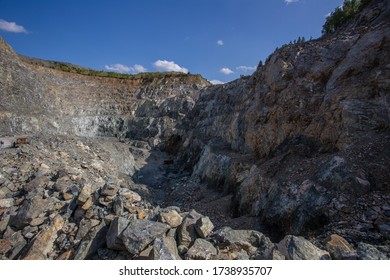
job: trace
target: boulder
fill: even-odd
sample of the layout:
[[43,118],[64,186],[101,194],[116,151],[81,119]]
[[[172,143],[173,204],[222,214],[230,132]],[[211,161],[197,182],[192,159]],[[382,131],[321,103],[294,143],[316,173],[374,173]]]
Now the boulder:
[[26,198],[15,216],[11,218],[11,223],[15,228],[20,229],[29,224],[32,220],[40,215],[45,210],[47,205],[47,201],[40,196],[34,196],[31,198]]
[[157,237],[154,242],[153,249],[153,259],[156,260],[181,260],[181,258],[179,255],[176,242],[174,238],[168,236],[166,237]]
[[75,254],[74,259],[76,260],[80,260],[87,259],[91,256],[96,253],[98,249],[104,246],[105,242],[105,238],[107,234],[107,227],[104,221],[97,226],[93,227],[83,239],[80,243]]
[[375,246],[366,243],[360,242],[358,245],[357,250],[357,254],[359,259],[364,260],[386,260],[388,259],[385,254],[384,254],[378,250]]
[[110,249],[117,250],[126,250],[126,247],[120,237],[122,233],[128,226],[130,222],[131,221],[127,219],[122,217],[117,217],[111,222],[106,238],[107,247]]
[[349,242],[342,237],[336,234],[331,234],[326,241],[326,245],[325,246],[326,250],[331,254],[332,259],[340,260],[349,259],[357,259],[357,253]]
[[133,255],[137,255],[142,251],[158,237],[164,236],[167,231],[169,230],[169,226],[165,224],[159,222],[155,222],[146,220],[135,220],[130,222],[127,228],[121,233],[121,238],[128,251]]
[[208,240],[197,238],[194,243],[189,249],[186,254],[186,258],[188,259],[195,260],[208,260],[217,255],[217,250]]
[[297,236],[287,235],[283,240],[278,243],[278,248],[281,253],[289,260],[327,260],[331,259],[331,258],[328,252],[320,249],[313,244],[309,241],[302,237]]
[[173,210],[169,211],[160,213],[158,219],[160,222],[168,224],[170,227],[175,228],[179,226],[182,222],[183,220],[181,216],[179,215],[177,211]]
[[195,227],[196,221],[202,217],[202,215],[198,213],[194,210],[191,210],[185,217],[179,228],[177,233],[178,235],[178,245],[183,245],[187,247],[188,247],[193,244],[193,243],[198,237]]
[[205,238],[207,238],[210,234],[214,228],[214,226],[209,217],[203,217],[199,219],[198,220],[195,225],[195,228],[200,237]]

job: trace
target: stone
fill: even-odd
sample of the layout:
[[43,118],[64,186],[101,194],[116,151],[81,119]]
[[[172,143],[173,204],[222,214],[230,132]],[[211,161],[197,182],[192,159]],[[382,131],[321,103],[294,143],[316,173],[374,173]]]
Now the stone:
[[167,231],[168,231],[169,227],[168,225],[162,223],[145,220],[135,220],[130,222],[127,228],[121,233],[121,238],[127,249],[132,255],[137,255],[142,251],[158,237],[164,236]]
[[199,219],[198,220],[195,225],[195,228],[198,234],[201,238],[207,238],[210,234],[214,228],[214,226],[209,217],[203,217]]
[[28,192],[33,192],[38,190],[47,186],[47,185],[50,181],[50,178],[46,176],[38,176],[24,186],[24,190]]
[[130,222],[131,221],[127,219],[122,217],[117,217],[111,222],[106,238],[107,247],[110,249],[115,250],[126,250],[126,247],[120,237],[122,233],[128,226]]
[[29,162],[25,162],[19,169],[19,173],[23,174],[29,171],[30,167],[31,167],[31,163]]
[[140,210],[137,211],[137,218],[140,220],[144,219],[148,216],[147,212],[144,211],[140,209]]
[[189,249],[186,254],[186,258],[188,259],[195,260],[208,260],[217,255],[217,250],[208,240],[197,238],[194,243]]
[[135,257],[135,259],[146,260],[153,260],[154,256],[153,258],[153,250],[154,246],[150,245],[148,247],[141,252],[139,253],[138,257]]
[[198,213],[194,210],[191,210],[184,218],[182,223],[181,224],[178,228],[178,244],[181,245],[188,247],[193,244],[193,243],[198,237],[195,227],[196,221],[202,217],[202,215]]
[[83,218],[78,225],[78,229],[75,240],[80,241],[88,234],[92,227],[91,220],[89,219]]
[[28,225],[35,227],[33,226],[38,226],[44,223],[46,219],[45,217],[38,217],[34,219],[30,222],[30,224]]
[[12,193],[8,188],[4,187],[0,188],[0,199],[3,199],[12,195]]
[[285,256],[287,260],[327,260],[331,259],[329,253],[325,251],[320,249],[313,244],[309,241],[302,237],[288,235],[277,244],[279,251]]
[[5,199],[0,199],[0,208],[9,208],[13,206],[14,204],[14,199],[12,198],[9,198]]
[[8,253],[10,250],[11,252],[12,246],[12,242],[9,240],[0,239],[0,255],[4,255]]
[[120,196],[124,198],[124,200],[131,204],[137,202],[141,201],[142,200],[141,196],[137,193],[133,191],[126,189],[120,191]]
[[251,259],[268,260],[284,260],[285,258],[283,254],[278,250],[276,245],[266,236],[263,234],[258,238],[257,242],[257,246],[256,244],[257,249],[256,252],[251,255]]
[[331,254],[332,259],[340,260],[357,259],[357,253],[354,249],[349,243],[349,242],[342,237],[336,234],[332,234],[326,241],[326,245],[325,246],[326,250]]
[[223,228],[217,231],[213,234],[213,239],[220,243],[234,244],[239,245],[250,246],[257,247],[259,244],[259,239],[263,237],[263,234],[257,231],[251,230],[234,230],[229,227],[223,227]]
[[168,224],[170,227],[175,228],[179,226],[182,222],[183,220],[181,216],[179,215],[177,211],[173,210],[172,211],[164,212],[160,212],[158,219],[160,222]]
[[156,260],[181,260],[181,258],[179,255],[176,242],[174,238],[170,237],[166,236],[168,237],[157,237],[154,242],[153,247],[153,259]]
[[45,200],[40,196],[35,196],[31,198],[26,198],[23,202],[22,206],[18,209],[16,216],[12,217],[11,222],[12,226],[13,226],[18,229],[20,229],[29,224],[33,219],[37,217],[42,213],[43,213],[47,206],[47,201]]
[[60,254],[56,259],[57,260],[68,260],[72,258],[73,254],[74,253],[72,249],[70,249]]
[[12,234],[9,239],[12,243],[12,251],[10,255],[7,257],[10,259],[17,259],[20,255],[22,251],[25,247],[27,243],[25,239],[20,231],[17,231]]
[[66,201],[68,201],[72,199],[73,199],[74,196],[72,196],[74,195],[67,192],[66,192],[61,195],[63,195],[63,199]]
[[93,198],[91,197],[89,197],[82,206],[81,208],[84,210],[87,210],[92,207],[93,203]]
[[112,199],[108,197],[102,196],[98,198],[98,202],[102,205],[106,207],[108,207],[111,203],[112,205]]
[[79,205],[83,205],[91,196],[92,191],[92,187],[89,185],[84,185],[80,191],[78,198],[78,203]]
[[124,210],[124,206],[122,198],[119,195],[114,201],[113,208],[115,215],[120,216],[123,214]]
[[8,214],[4,215],[3,216],[0,220],[0,234],[2,234],[6,229],[10,220],[10,215]]
[[108,184],[105,184],[102,189],[101,191],[101,195],[106,196],[114,196],[118,193],[119,189],[117,186]]
[[53,245],[54,242],[57,237],[57,231],[54,226],[50,226],[50,227],[39,232],[35,238],[33,240],[29,250],[23,258],[23,259],[28,260],[44,260],[48,259],[48,254],[51,252]]
[[58,215],[55,216],[52,221],[52,224],[58,232],[60,230],[64,227],[65,222],[62,216],[58,214]]
[[106,222],[102,222],[97,226],[93,227],[83,239],[80,243],[75,253],[74,259],[77,260],[82,260],[87,259],[91,256],[96,253],[98,249],[104,246],[105,242],[106,242],[105,238],[107,234],[108,229],[105,223]]
[[234,230],[229,227],[225,227],[215,232],[212,236],[213,240],[219,243],[221,248],[228,246],[230,248],[237,248],[235,251],[245,250],[251,259],[266,260],[279,259],[283,259],[282,254],[278,251],[277,247],[270,239],[260,232],[252,230]]
[[238,246],[234,245],[229,245],[231,246],[223,247],[218,246],[218,255],[213,259],[222,260],[249,260],[250,258],[247,252]]
[[378,250],[375,246],[365,243],[361,242],[358,244],[357,251],[358,259],[363,260],[386,260],[388,259],[385,254],[384,254]]

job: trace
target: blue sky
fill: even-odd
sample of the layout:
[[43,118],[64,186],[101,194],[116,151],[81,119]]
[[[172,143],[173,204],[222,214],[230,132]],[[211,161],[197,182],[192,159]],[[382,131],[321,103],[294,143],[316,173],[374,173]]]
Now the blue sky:
[[168,70],[187,71],[200,74],[209,80],[230,81],[242,75],[251,74],[260,60],[264,60],[278,47],[301,36],[317,38],[321,35],[321,31],[326,15],[342,3],[343,0],[150,0],[31,0],[0,0],[0,34],[17,52],[31,57],[68,62],[99,70],[110,70],[131,73],[146,71],[164,71]]

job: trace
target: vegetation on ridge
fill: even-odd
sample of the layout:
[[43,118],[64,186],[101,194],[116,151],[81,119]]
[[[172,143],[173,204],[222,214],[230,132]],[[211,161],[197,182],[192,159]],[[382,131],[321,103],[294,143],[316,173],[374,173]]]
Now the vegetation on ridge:
[[43,60],[19,55],[19,56],[23,61],[33,65],[37,65],[66,72],[79,74],[81,75],[97,77],[111,78],[131,80],[136,80],[140,79],[145,80],[151,80],[156,78],[177,77],[186,77],[191,76],[202,77],[197,74],[184,73],[178,72],[146,72],[135,74],[127,74],[115,72],[111,72],[95,70],[88,68],[82,67],[69,63],[60,62]]
[[340,28],[357,16],[372,0],[345,0],[342,6],[336,8],[327,18],[322,31],[323,35],[333,33]]

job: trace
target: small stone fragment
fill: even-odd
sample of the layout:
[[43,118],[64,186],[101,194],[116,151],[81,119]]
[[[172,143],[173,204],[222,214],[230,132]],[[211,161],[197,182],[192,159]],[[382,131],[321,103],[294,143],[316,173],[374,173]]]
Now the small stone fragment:
[[9,240],[0,239],[0,255],[2,254],[4,255],[8,253],[12,248],[12,242]]
[[167,212],[161,212],[158,219],[159,221],[167,224],[171,227],[174,228],[178,227],[182,222],[182,217],[174,210],[171,211]]
[[93,198],[91,197],[90,196],[84,204],[83,204],[81,208],[84,210],[88,210],[93,204]]
[[79,195],[78,198],[78,203],[79,205],[83,205],[90,197],[92,192],[92,187],[89,185],[85,185],[81,190]]
[[196,223],[195,228],[200,237],[205,238],[207,238],[214,228],[214,226],[209,217],[201,217]]
[[117,193],[119,189],[117,186],[108,184],[105,184],[101,191],[101,195],[106,196],[115,196]]
[[12,198],[8,198],[4,199],[0,199],[0,208],[9,208],[13,206],[14,204],[14,199]]

